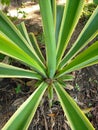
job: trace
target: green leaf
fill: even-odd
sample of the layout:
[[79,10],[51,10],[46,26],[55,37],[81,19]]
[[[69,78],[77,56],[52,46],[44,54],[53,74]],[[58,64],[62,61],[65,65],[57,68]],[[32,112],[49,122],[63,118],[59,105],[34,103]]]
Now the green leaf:
[[56,32],[55,36],[56,34],[56,44],[58,41],[58,39],[61,25],[63,14],[65,5],[57,5],[57,10],[56,23],[56,29],[55,34]]
[[33,118],[37,108],[40,102],[45,91],[47,87],[47,84],[43,82],[43,83],[40,84],[40,85],[30,97],[24,102],[14,114],[7,123],[2,129],[3,130],[27,130],[29,126],[31,121],[32,121],[32,117]]
[[98,62],[98,41],[96,42],[92,45],[82,52],[77,56],[74,58],[76,59],[74,59],[67,65],[62,69],[58,75],[60,75],[72,72],[73,71],[78,70],[85,67],[90,66],[94,64],[97,64]]
[[38,62],[39,65],[44,68],[45,67],[43,63],[41,62],[33,48],[33,47],[30,46],[27,41],[22,35],[20,32],[15,26],[7,17],[1,10],[0,13],[0,30],[2,33],[2,35],[5,35],[14,42],[12,43],[17,45],[29,55],[37,62]]
[[42,62],[45,63],[44,58],[39,47],[36,39],[33,33],[30,33],[28,37],[28,35],[24,22],[22,22],[22,23],[17,25],[17,27],[20,31],[21,33],[27,41],[30,46],[32,47],[32,45],[37,55]]
[[55,36],[54,27],[53,18],[51,4],[50,0],[39,0],[40,9],[42,17],[43,23],[44,32],[45,36],[46,52],[47,63],[48,71],[48,75],[50,78],[54,78],[53,77],[55,73],[56,67],[56,45]]
[[82,12],[84,0],[67,0],[66,3],[66,5],[64,9],[64,12],[62,21],[59,35],[57,47],[57,65],[58,65],[64,53],[69,41],[74,30],[78,22],[81,12]]
[[25,39],[20,32],[15,26],[7,17],[1,10],[0,12],[0,31],[4,33],[7,37],[11,39],[14,43],[15,44],[17,45],[24,50],[26,50],[24,51],[30,54],[31,53],[30,50],[31,52],[30,47]]
[[54,23],[54,28],[56,25],[56,0],[49,0],[51,1],[51,5],[53,17]]
[[40,75],[35,72],[34,72],[30,70],[23,69],[9,65],[2,63],[0,63],[0,78],[3,77],[1,78],[6,78],[10,77],[15,78],[28,78],[41,80],[42,78]]
[[15,93],[17,94],[21,92],[21,85],[19,83],[15,89]]
[[30,33],[29,36],[30,39],[34,49],[36,52],[41,61],[45,64],[45,60],[38,45],[36,38],[33,33]]
[[85,47],[87,44],[88,43],[98,34],[98,7],[97,7],[90,18],[82,31],[76,41],[73,45],[72,47],[63,59],[59,66],[59,68],[61,68],[66,65],[68,61],[72,59],[80,50],[81,52],[81,48],[82,50],[84,46]]
[[74,76],[70,74],[71,75],[66,74],[62,76],[60,74],[60,78],[58,77],[56,77],[58,81],[59,80],[60,82],[60,80],[65,81],[72,81],[75,77]]
[[67,118],[69,122],[70,126],[72,130],[95,130],[94,128],[84,114],[80,109],[75,102],[70,96],[60,85],[61,84],[56,83],[55,84],[54,88],[56,92],[62,107]]
[[40,73],[44,76],[46,77],[45,69],[44,71],[43,68],[32,58],[27,54],[20,48],[16,45],[9,39],[5,36],[2,35],[2,33],[0,33],[0,53],[4,54],[16,59],[21,61],[32,67],[33,67],[33,69]]
[[18,23],[17,27],[25,39],[32,48],[32,45],[28,35],[28,33],[25,26],[24,22],[23,22],[19,24]]
[[52,105],[53,99],[53,86],[51,85],[49,86],[48,87],[48,92],[49,104],[50,109],[51,108],[53,104]]

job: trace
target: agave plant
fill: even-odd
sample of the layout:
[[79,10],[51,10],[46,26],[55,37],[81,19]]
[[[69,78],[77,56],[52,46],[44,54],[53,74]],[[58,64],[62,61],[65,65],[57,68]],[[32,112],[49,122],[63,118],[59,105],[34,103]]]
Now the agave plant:
[[0,53],[7,55],[17,60],[26,65],[29,69],[20,68],[7,64],[0,62],[0,78],[8,78],[12,77],[19,78],[26,78],[35,79],[39,82],[40,80],[40,84],[37,88],[31,95],[19,108],[13,115],[1,130],[26,130],[29,126],[30,123],[43,96],[47,89],[50,96],[50,101],[53,96],[53,91],[55,91],[58,97],[60,103],[72,130],[94,130],[94,128],[91,124],[87,118],[75,102],[73,98],[67,93],[63,86],[66,81],[72,80],[73,76],[70,74],[74,71],[85,67],[93,65],[98,63],[98,41],[97,41],[87,48],[83,50],[83,49],[91,40],[95,38],[98,33],[98,6],[95,10],[83,29],[74,43],[72,43],[72,46],[69,51],[65,53],[68,46],[69,41],[77,24],[81,14],[84,4],[84,0],[67,0],[66,5],[62,6],[56,4],[56,0],[39,0],[40,11],[41,13],[43,25],[43,29],[45,37],[46,59],[42,54],[41,50],[38,45],[37,41],[33,33],[28,34],[24,23],[22,23],[16,27],[4,14],[3,12],[0,12]]

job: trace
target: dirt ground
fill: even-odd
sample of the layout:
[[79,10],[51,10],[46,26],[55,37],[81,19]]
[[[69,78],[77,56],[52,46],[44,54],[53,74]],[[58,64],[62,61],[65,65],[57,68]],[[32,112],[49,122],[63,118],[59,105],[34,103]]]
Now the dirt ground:
[[[65,89],[74,99],[80,107],[86,114],[86,115],[91,122],[97,130],[98,130],[98,65],[94,65],[94,66],[83,69],[82,70],[73,72],[73,74],[75,77],[74,81],[66,83],[67,85]],[[36,84],[36,80],[18,79],[10,78],[12,79],[0,79],[0,129],[2,128],[7,121],[16,110],[29,96],[35,89]],[[44,96],[42,101],[39,107],[38,108],[34,118],[31,123],[29,130],[70,130],[69,124],[68,123],[57,98],[55,94],[54,95],[53,105],[51,109],[50,110],[47,96]],[[43,42],[42,39],[42,25],[39,10],[32,11],[28,13],[30,14],[26,14],[26,18],[14,19],[14,23],[17,24],[21,22],[21,21],[25,21],[25,22],[28,32],[34,32],[34,33],[38,39],[39,42]],[[84,26],[85,20],[86,19],[80,19],[75,31],[70,42],[71,43],[75,40],[81,31]],[[36,4],[32,2],[33,3],[27,3],[26,7],[28,6],[33,8]],[[21,65],[16,61],[12,60],[12,64],[19,65],[17,66]],[[9,60],[9,58],[5,56],[5,61]],[[43,47],[43,44],[41,44],[41,47]],[[72,45],[70,44],[69,48]],[[31,18],[32,15],[32,20]],[[52,110],[52,115],[51,113]]]

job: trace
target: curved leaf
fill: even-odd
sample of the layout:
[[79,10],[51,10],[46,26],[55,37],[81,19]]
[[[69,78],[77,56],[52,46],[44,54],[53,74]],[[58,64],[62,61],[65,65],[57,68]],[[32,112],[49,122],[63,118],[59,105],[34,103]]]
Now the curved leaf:
[[2,63],[0,63],[0,79],[1,77],[6,78],[10,77],[14,78],[18,77],[16,78],[28,78],[41,80],[42,78],[40,75],[35,72],[34,72],[30,70],[23,69],[9,65]]
[[87,44],[88,43],[97,35],[98,35],[98,7],[97,7],[90,18],[82,31],[79,36],[75,43],[74,43],[72,47],[69,51],[65,56],[61,62],[59,66],[59,68],[61,68],[66,65],[68,61],[72,59],[82,48],[83,50],[83,46],[84,48]]
[[33,47],[30,46],[26,40],[22,35],[20,32],[10,20],[11,19],[8,19],[6,15],[1,11],[0,12],[0,32],[2,32],[2,36],[4,34],[5,35],[14,42],[12,43],[17,45],[29,55],[37,62],[38,62],[39,65],[44,68],[45,67],[43,63],[41,62],[36,53]]
[[44,71],[42,67],[41,69],[41,66],[35,61],[34,60],[33,58],[32,58],[21,49],[17,46],[18,45],[13,44],[13,42],[6,37],[1,34],[0,35],[0,53],[2,53],[6,55],[11,56],[11,57],[19,60],[23,62],[32,67],[33,67],[33,69],[37,71],[43,75],[44,76],[46,76],[45,69]]
[[31,121],[32,121],[32,117],[33,118],[37,108],[46,89],[47,88],[47,84],[43,82],[43,83],[40,84],[40,85],[30,97],[24,102],[14,114],[2,129],[3,130],[27,130],[29,126]]
[[25,39],[20,32],[10,20],[1,10],[0,13],[0,31],[2,32],[10,39],[15,43],[13,44],[17,44],[18,46],[24,50],[26,51],[24,52],[27,52],[31,53],[30,50],[31,52],[30,46],[28,44]]
[[76,59],[74,59],[67,65],[62,69],[58,75],[60,76],[65,74],[68,73],[72,72],[73,71],[78,70],[85,67],[90,66],[94,64],[97,64],[98,62],[98,41],[96,42],[85,50],[79,54],[79,55],[74,58]]
[[32,45],[37,55],[42,62],[42,63],[46,63],[45,62],[44,58],[39,47],[36,39],[33,33],[30,33],[28,37],[28,35],[24,22],[22,22],[22,23],[17,25],[17,27],[20,31],[21,33],[24,37],[28,43],[32,48]]
[[70,96],[63,88],[64,87],[61,87],[59,83],[55,83],[55,84],[54,88],[56,92],[62,107],[67,118],[70,124],[71,129],[74,130],[95,130],[94,128],[84,114],[80,109],[75,102]]
[[82,11],[84,0],[67,0],[66,3],[64,10],[63,18],[62,21],[59,35],[57,47],[57,65],[58,65],[64,53],[69,41],[74,30],[79,19],[80,15]]

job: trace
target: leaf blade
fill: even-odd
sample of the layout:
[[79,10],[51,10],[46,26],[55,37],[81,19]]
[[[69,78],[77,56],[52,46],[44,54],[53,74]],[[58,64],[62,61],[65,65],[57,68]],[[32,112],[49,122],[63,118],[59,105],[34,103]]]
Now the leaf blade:
[[39,57],[44,64],[45,64],[45,60],[43,56],[39,46],[38,45],[36,38],[33,33],[30,33],[29,36],[30,39],[34,49],[35,49],[36,52]]
[[54,78],[53,77],[55,73],[56,67],[56,44],[55,37],[54,26],[52,12],[51,4],[50,0],[39,0],[40,9],[42,17],[43,23],[43,25],[45,37],[46,52],[47,64],[48,71],[48,75],[50,78]]
[[53,15],[54,27],[56,26],[56,0],[51,0],[52,13]]
[[73,130],[88,130],[86,129],[90,130],[94,130],[94,128],[88,120],[84,114],[80,109],[75,102],[69,95],[60,85],[61,84],[56,83],[55,84],[54,88],[58,97],[62,107],[67,118],[70,124],[70,126],[72,129]]
[[37,88],[33,94],[31,94],[31,95],[20,107],[14,114],[7,123],[2,129],[3,130],[7,129],[8,130],[12,130],[10,129],[16,130],[23,129],[27,129],[34,115],[39,104],[44,93],[47,88],[47,84],[43,82],[43,84],[42,82],[38,88]]
[[16,67],[9,65],[8,64],[0,63],[0,78],[8,78],[6,77],[12,78],[10,77],[14,78],[12,77],[17,78],[29,78],[34,79],[41,80],[42,77],[38,74],[37,73],[30,70],[28,70]]
[[69,64],[64,67],[58,75],[60,75],[60,76],[66,73],[70,73],[71,72],[85,67],[90,66],[94,64],[97,64],[98,62],[98,41],[95,42],[95,43],[82,52],[77,56],[76,55],[75,59],[72,60]]
[[13,43],[13,42],[6,37],[1,34],[0,35],[0,53],[4,54],[16,59],[21,61],[32,67],[35,71],[41,72],[41,74],[44,74],[42,75],[46,77],[45,69],[44,71],[43,68],[32,58],[27,54],[20,48],[16,45],[14,44]]
[[14,42],[13,43],[17,45],[29,55],[37,61],[35,62],[38,62],[39,63],[41,67],[45,68],[44,64],[41,62],[36,53],[34,49],[32,48],[34,47],[31,47],[23,36],[13,23],[11,22],[9,18],[7,18],[7,17],[1,10],[0,13],[0,32],[2,32],[2,36],[4,34],[5,35],[10,39]]
[[31,41],[30,40],[26,29],[25,24],[23,21],[22,23],[18,24],[17,27],[23,36],[31,47],[32,47]]
[[58,42],[58,40],[60,29],[61,24],[64,10],[64,5],[57,5],[57,10],[56,8],[57,13],[55,14],[57,14],[56,19],[56,35],[55,33],[56,37],[56,45]]
[[82,0],[67,0],[66,3],[64,10],[63,17],[60,30],[58,41],[57,52],[57,65],[58,65],[62,57],[67,46],[71,36],[75,28],[80,16],[81,11],[82,12],[84,1]]
[[97,23],[98,19],[98,7],[97,7],[88,21],[84,28],[80,34],[78,38],[72,47],[66,55],[61,62],[59,66],[59,68],[61,68],[66,65],[68,61],[72,59],[82,48],[83,50],[83,46],[84,48],[87,44],[89,42],[97,35],[98,35],[98,21]]

